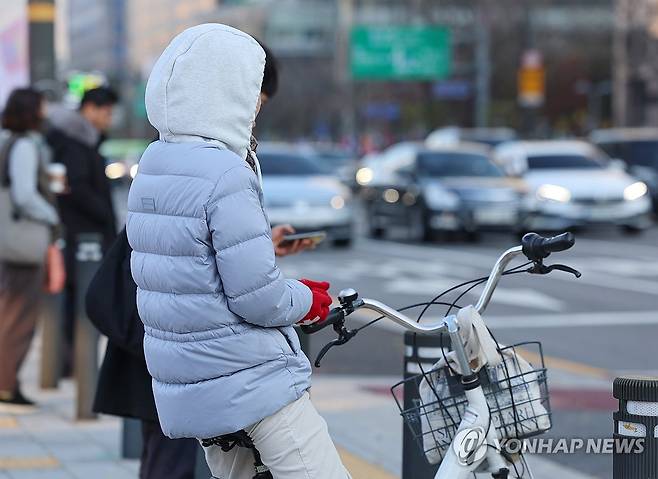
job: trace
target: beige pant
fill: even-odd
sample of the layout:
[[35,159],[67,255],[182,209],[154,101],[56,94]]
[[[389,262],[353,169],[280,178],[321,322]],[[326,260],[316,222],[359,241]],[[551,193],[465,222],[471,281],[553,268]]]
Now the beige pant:
[[[329,435],[326,423],[311,403],[308,393],[304,393],[302,397],[274,414],[246,429],[261,455],[262,462],[267,466],[275,479],[350,479],[351,477],[345,468]],[[215,479],[251,479],[255,476],[253,455],[250,449],[236,447],[228,452],[223,452],[219,446],[205,448],[206,460]]]

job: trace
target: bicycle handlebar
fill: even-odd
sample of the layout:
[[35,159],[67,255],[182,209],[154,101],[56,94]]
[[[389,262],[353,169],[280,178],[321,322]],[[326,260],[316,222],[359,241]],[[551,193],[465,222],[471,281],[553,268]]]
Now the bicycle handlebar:
[[332,309],[326,319],[323,321],[308,325],[301,326],[301,330],[306,334],[312,334],[317,332],[344,319],[345,317],[345,312],[341,307],[337,307]]
[[[540,274],[545,274],[555,269],[570,270],[562,265],[555,265],[551,267],[544,267],[541,261],[552,253],[569,249],[575,244],[575,236],[568,232],[547,239],[535,233],[529,233],[524,236],[521,245],[509,249],[499,257],[490,274],[483,291],[475,307],[480,314],[484,312],[490,301],[494,291],[508,264],[515,258],[523,254],[537,266],[542,266],[541,270],[527,270]],[[420,323],[408,317],[402,313],[378,301],[364,298],[358,299],[358,294],[352,289],[342,291],[339,295],[340,306],[331,310],[326,320],[319,323],[300,327],[304,333],[312,334],[332,325],[340,324],[343,328],[346,316],[358,309],[370,309],[395,322],[408,330],[418,333],[436,333],[450,330],[446,318]],[[571,271],[579,276],[576,270]],[[340,326],[334,326],[337,331]]]
[[553,237],[545,238],[535,233],[529,233],[523,236],[522,241],[522,249],[524,254],[529,260],[536,261],[542,260],[549,256],[552,252],[558,252],[570,249],[575,243],[575,237],[571,232],[566,232]]

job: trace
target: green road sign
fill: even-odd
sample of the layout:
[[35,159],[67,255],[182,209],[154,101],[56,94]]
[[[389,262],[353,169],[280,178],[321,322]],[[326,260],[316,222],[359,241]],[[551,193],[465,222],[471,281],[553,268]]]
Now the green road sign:
[[446,28],[431,26],[357,26],[352,29],[351,40],[351,72],[354,79],[405,80],[431,80],[444,78],[450,75],[451,63],[450,31]]

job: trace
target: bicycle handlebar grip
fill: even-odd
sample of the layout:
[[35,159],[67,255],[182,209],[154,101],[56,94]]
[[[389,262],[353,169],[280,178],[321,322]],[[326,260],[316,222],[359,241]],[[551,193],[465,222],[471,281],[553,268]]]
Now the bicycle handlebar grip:
[[553,252],[563,251],[571,248],[575,243],[575,237],[571,232],[566,232],[550,238],[545,238],[535,233],[529,233],[525,235],[522,240],[522,244],[523,252],[528,259],[534,261],[539,261],[549,256]]
[[301,330],[306,334],[312,334],[317,332],[323,329],[328,326],[332,325],[341,320],[345,318],[345,314],[342,308],[338,307],[332,309],[325,320],[323,321],[308,325],[301,326]]

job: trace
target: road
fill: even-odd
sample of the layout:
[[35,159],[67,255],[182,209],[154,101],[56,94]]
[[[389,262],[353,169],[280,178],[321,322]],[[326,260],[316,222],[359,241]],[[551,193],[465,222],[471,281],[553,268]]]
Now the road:
[[[611,413],[615,405],[610,392],[611,379],[622,373],[657,373],[658,364],[652,360],[658,328],[658,228],[639,236],[624,236],[615,230],[601,230],[579,233],[576,245],[571,251],[553,255],[546,263],[561,262],[576,268],[584,274],[580,280],[561,271],[545,276],[517,275],[504,278],[487,313],[487,321],[499,341],[508,344],[529,340],[541,340],[548,358],[554,413],[553,437],[606,438],[612,433]],[[362,238],[350,250],[335,250],[328,247],[280,261],[282,268],[289,277],[307,277],[331,282],[334,296],[341,288],[354,287],[363,296],[379,299],[395,307],[426,301],[448,287],[487,274],[499,254],[518,240],[509,235],[486,235],[479,244],[414,244],[403,240],[378,241]],[[362,332],[348,344],[330,352],[317,374],[341,374],[401,376],[404,350],[402,334],[395,325],[381,321]],[[611,478],[611,456],[575,454],[546,457],[595,477]],[[323,332],[312,338],[311,350],[315,353],[332,336],[333,332]],[[461,301],[466,304],[477,300],[478,288]],[[443,309],[436,309],[431,316],[442,314]]]

